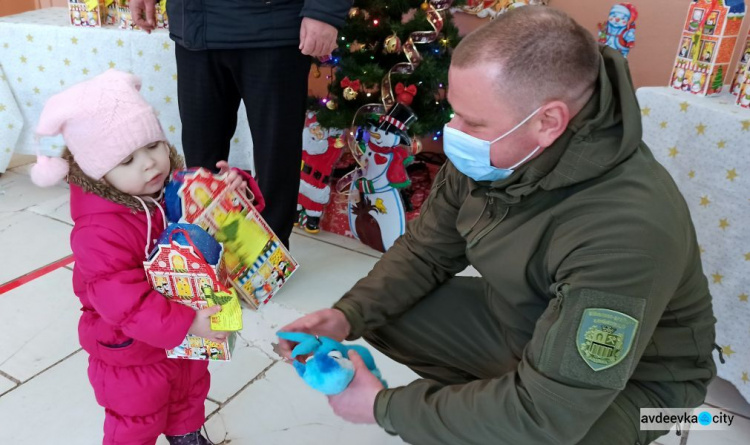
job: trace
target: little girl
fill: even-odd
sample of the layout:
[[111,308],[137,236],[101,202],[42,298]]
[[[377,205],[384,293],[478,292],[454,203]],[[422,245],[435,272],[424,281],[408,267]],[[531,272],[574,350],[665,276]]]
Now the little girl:
[[[198,311],[167,299],[150,287],[142,264],[166,224],[159,202],[171,171],[182,167],[182,161],[172,146],[168,145],[155,112],[139,94],[140,80],[133,75],[111,70],[99,76],[76,85],[50,98],[41,115],[37,131],[40,136],[62,135],[68,148],[62,158],[39,157],[31,173],[32,180],[39,186],[50,186],[67,177],[70,187],[70,210],[75,224],[70,238],[75,260],[73,287],[83,306],[78,331],[81,345],[89,354],[88,376],[99,404],[105,408],[104,444],[154,444],[160,434],[164,433],[171,444],[208,444],[199,431],[204,422],[204,402],[209,391],[210,379],[206,361],[167,359],[165,350],[179,345],[189,333],[221,342],[227,334],[210,330],[210,316],[221,309],[219,305]],[[243,180],[232,170],[228,178],[233,187],[239,187]],[[229,169],[224,161],[216,165],[224,172]]]

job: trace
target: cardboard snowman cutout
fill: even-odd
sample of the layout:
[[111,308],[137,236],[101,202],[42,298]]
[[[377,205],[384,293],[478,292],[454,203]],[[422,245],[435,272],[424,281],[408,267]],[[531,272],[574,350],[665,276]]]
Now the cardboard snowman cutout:
[[361,177],[352,182],[348,207],[349,222],[352,234],[366,245],[382,252],[386,250],[406,231],[406,217],[404,205],[399,189],[409,186],[410,182],[405,168],[412,160],[409,147],[411,140],[406,132],[409,127],[417,118],[413,111],[407,106],[397,102],[391,110],[376,122],[370,122],[360,145],[363,154],[360,160],[364,165]]

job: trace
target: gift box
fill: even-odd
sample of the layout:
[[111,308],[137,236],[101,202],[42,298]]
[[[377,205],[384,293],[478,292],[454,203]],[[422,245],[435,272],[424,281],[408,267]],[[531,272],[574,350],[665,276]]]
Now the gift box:
[[733,52],[738,39],[742,21],[745,14],[744,0],[694,0],[690,5],[686,21],[682,31],[680,44],[672,73],[670,84],[673,88],[705,96],[719,94],[730,71],[730,64]]
[[71,24],[75,26],[88,27],[101,27],[106,20],[108,14],[105,0],[69,0],[68,3]]
[[747,97],[750,91],[746,86],[750,77],[750,30],[749,30],[740,54],[740,59],[731,84],[731,93],[737,97],[736,103],[742,107],[746,108],[750,107],[750,97]]
[[264,305],[274,296],[297,269],[299,265],[260,215],[264,203],[260,200],[257,207],[253,203],[253,198],[261,196],[256,184],[250,177],[251,198],[240,192],[229,188],[224,175],[215,175],[204,168],[175,172],[172,180],[166,189],[167,216],[170,221],[180,221],[198,225],[224,245],[224,264],[219,270],[219,275],[232,285],[239,295],[247,304],[256,309]]
[[[147,279],[153,288],[169,299],[197,310],[221,304],[222,310],[211,317],[211,329],[218,331],[237,331],[242,329],[241,307],[236,293],[224,286],[221,271],[223,267],[223,247],[199,226],[188,224],[171,224],[160,236],[148,260],[144,263]],[[166,352],[169,358],[179,358],[230,361],[234,334],[231,334],[227,341],[219,343],[204,338],[188,335],[181,345]]]

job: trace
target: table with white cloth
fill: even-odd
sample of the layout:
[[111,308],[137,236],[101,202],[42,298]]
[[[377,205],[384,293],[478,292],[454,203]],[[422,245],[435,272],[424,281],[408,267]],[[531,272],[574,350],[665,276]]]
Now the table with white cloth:
[[[181,126],[177,102],[177,75],[174,46],[166,30],[158,30],[150,34],[140,31],[123,30],[114,27],[86,28],[70,26],[68,8],[48,8],[0,18],[0,172],[5,171],[12,153],[60,155],[63,145],[62,137],[35,140],[34,130],[43,107],[49,97],[76,83],[97,75],[111,68],[134,73],[142,79],[142,95],[155,107],[168,140],[182,153]],[[252,141],[243,104],[238,111],[237,130],[231,141],[230,164],[245,169],[252,168]]]
[[717,363],[718,375],[734,384],[746,400],[750,401],[750,238],[750,117],[750,110],[734,105],[734,97],[727,93],[712,97],[702,97],[665,87],[640,88],[637,93],[642,115],[644,140],[653,152],[657,160],[670,172],[688,204],[698,237],[704,272],[708,279],[716,318],[716,341],[722,348],[726,364]]

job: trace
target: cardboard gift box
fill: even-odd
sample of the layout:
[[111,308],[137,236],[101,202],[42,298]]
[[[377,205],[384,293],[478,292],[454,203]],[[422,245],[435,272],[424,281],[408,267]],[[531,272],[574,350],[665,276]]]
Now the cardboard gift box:
[[105,0],[69,0],[68,3],[71,24],[75,26],[86,27],[101,27],[106,21],[108,14]]
[[[144,266],[147,278],[152,287],[170,300],[183,304],[198,310],[219,304],[223,307],[220,312],[211,317],[211,329],[218,331],[237,331],[242,329],[241,305],[235,292],[224,287],[220,272],[223,266],[223,247],[198,226],[187,224],[171,224],[161,235]],[[188,335],[181,345],[166,352],[169,358],[179,358],[230,361],[234,337],[233,333],[226,341],[218,343],[204,338]]]
[[699,95],[707,96],[720,93],[729,74],[732,55],[737,42],[745,10],[744,0],[693,0],[690,5],[681,38],[671,77],[670,84],[673,88]]
[[[253,199],[238,191],[229,188],[224,175],[216,175],[205,169],[196,169],[176,172],[166,190],[167,214],[169,220],[197,224],[225,246],[224,263],[219,272],[247,304],[256,309],[264,305],[274,296],[297,269],[299,265],[259,213],[264,204],[261,200],[257,208],[253,203]],[[256,184],[250,177],[251,195],[261,197]]]

